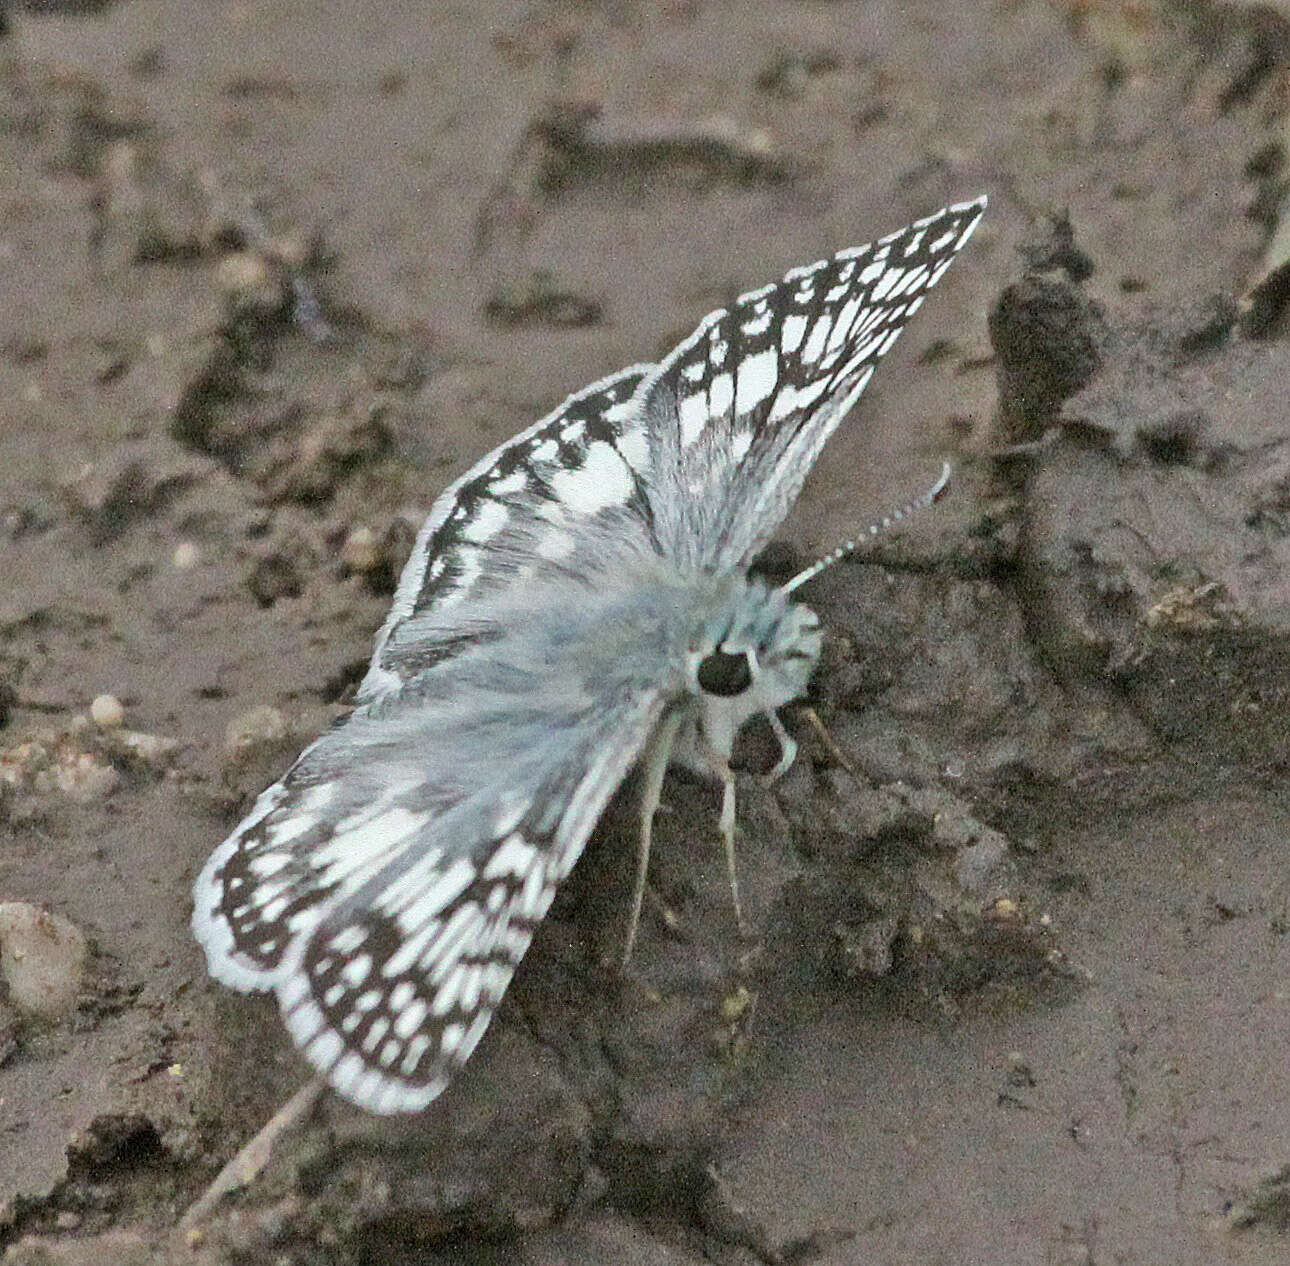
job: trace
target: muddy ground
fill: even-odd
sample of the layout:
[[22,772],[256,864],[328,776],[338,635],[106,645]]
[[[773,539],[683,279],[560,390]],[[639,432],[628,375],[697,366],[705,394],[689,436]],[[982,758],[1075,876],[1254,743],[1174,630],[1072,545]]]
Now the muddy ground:
[[[0,12],[0,901],[40,907],[0,906],[0,1238],[11,1262],[1034,1263],[1271,1263],[1290,1259],[1290,805],[1282,785],[1290,754],[1290,406],[1277,235],[1285,191],[1290,12],[1251,4],[664,0],[440,6],[27,1]],[[790,712],[803,755],[773,791],[757,780],[774,751],[754,732],[743,751],[741,857],[755,941],[736,936],[714,831],[716,793],[680,774],[669,781],[655,847],[654,900],[626,981],[598,967],[621,926],[631,845],[618,808],[608,815],[469,1069],[421,1119],[381,1121],[328,1101],[247,1190],[181,1233],[175,1226],[218,1169],[306,1077],[269,1002],[214,987],[187,929],[191,877],[262,786],[348,703],[419,517],[454,474],[587,381],[665,351],[708,310],[798,264],[985,191],[990,214],[823,457],[767,566],[781,569],[830,547],[955,463],[951,498],[808,590],[830,633],[813,700],[832,740]],[[49,980],[24,994],[21,964],[47,965],[70,945],[63,1006]]]

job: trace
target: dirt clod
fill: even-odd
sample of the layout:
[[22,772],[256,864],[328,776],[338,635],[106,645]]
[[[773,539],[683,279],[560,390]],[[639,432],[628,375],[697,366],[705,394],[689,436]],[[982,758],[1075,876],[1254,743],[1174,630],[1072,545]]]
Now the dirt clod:
[[82,986],[88,958],[88,947],[84,934],[65,918],[27,902],[0,902],[0,972],[7,990],[7,1001],[19,1012],[48,1021],[57,1021],[67,1017],[73,1009]]

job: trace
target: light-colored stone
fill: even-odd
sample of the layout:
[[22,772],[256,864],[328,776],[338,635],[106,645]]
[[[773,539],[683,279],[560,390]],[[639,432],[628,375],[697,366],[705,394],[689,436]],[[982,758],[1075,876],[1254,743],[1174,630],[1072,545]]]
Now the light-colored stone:
[[18,1011],[50,1021],[65,1018],[73,1010],[82,985],[88,958],[88,947],[84,935],[67,919],[27,902],[0,903],[0,973],[7,985],[10,1004]]
[[381,553],[375,532],[370,527],[360,526],[353,529],[348,535],[341,549],[341,562],[348,570],[362,574],[375,570],[381,561]]
[[98,696],[91,703],[89,712],[91,718],[96,725],[102,728],[115,728],[121,726],[124,720],[124,708],[120,701],[113,695],[104,693]]
[[244,711],[227,724],[225,735],[225,753],[228,760],[234,763],[240,763],[248,759],[257,752],[284,743],[291,733],[286,718],[280,710],[267,705],[260,705]]

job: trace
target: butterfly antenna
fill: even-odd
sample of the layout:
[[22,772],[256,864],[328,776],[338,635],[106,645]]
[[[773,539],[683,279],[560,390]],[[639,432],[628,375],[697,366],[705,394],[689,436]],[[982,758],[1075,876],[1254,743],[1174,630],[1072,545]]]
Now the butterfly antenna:
[[942,497],[949,487],[951,475],[951,466],[947,461],[943,466],[940,476],[930,488],[917,498],[869,525],[860,537],[843,543],[824,557],[802,571],[782,586],[781,593],[791,593],[829,567],[855,552],[861,544],[876,537],[918,511],[930,506]]

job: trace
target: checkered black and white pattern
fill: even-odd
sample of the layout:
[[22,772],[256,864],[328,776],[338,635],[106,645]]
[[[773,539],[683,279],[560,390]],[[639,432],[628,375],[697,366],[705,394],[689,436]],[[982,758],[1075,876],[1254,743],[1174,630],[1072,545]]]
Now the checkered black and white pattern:
[[878,363],[978,224],[985,198],[948,208],[879,241],[803,268],[711,315],[659,365],[637,365],[590,386],[490,454],[440,496],[418,536],[351,716],[313,743],[211,857],[196,881],[193,926],[216,978],[240,990],[274,990],[295,1044],[340,1093],[374,1112],[415,1111],[434,1100],[478,1043],[561,880],[569,873],[609,798],[657,734],[688,733],[723,760],[742,722],[802,694],[819,652],[818,620],[745,570],[789,508],[826,440],[853,405]]

